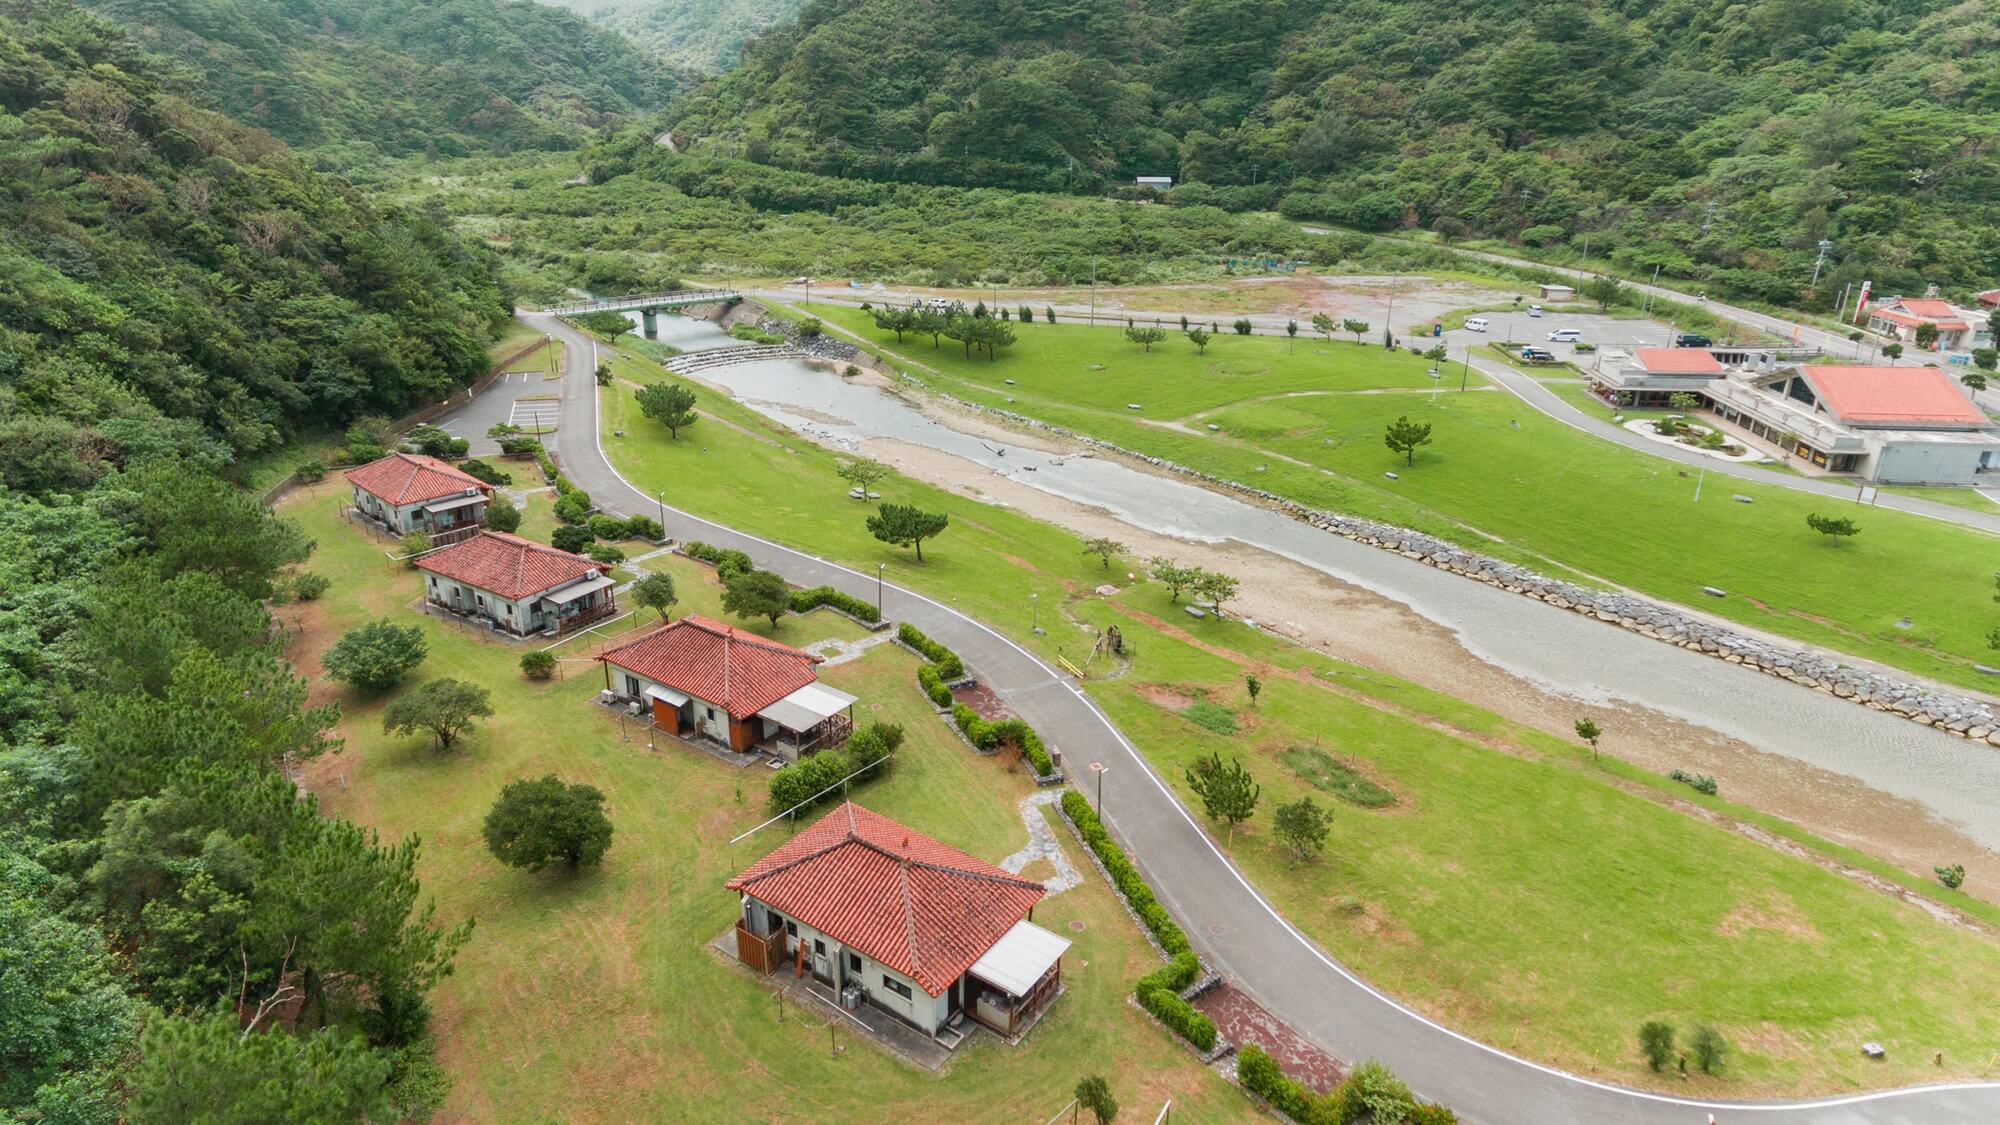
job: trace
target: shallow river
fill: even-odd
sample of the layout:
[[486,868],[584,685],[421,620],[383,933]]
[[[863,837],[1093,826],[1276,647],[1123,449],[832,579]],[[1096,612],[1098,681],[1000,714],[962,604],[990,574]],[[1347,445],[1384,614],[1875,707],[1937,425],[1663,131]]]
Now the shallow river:
[[[702,378],[729,387],[748,405],[826,443],[853,449],[868,438],[889,438],[933,447],[981,465],[1016,482],[1107,511],[1136,526],[1176,537],[1214,542],[1232,539],[1279,554],[1398,601],[1453,631],[1472,653],[1551,690],[1594,702],[1625,701],[1714,729],[1761,749],[1855,778],[1875,789],[1922,804],[1990,850],[2000,850],[2000,752],[1715,659],[1671,646],[1350,541],[1216,492],[1138,471],[1107,459],[1056,455],[987,441],[932,420],[893,395],[787,361],[722,366],[701,373]],[[698,329],[668,340],[668,318],[662,318],[662,340],[683,347],[712,346]]]

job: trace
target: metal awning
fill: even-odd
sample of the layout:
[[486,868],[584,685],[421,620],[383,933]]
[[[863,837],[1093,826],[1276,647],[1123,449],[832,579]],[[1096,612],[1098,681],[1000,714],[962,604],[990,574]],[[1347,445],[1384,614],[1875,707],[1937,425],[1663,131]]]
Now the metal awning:
[[968,973],[1015,997],[1026,997],[1073,943],[1026,920],[1020,920],[971,966]]
[[583,580],[544,596],[544,600],[554,604],[565,604],[600,590],[606,589],[615,585],[615,581],[609,577],[600,576],[596,578]]
[[453,510],[481,503],[487,499],[484,493],[474,490],[468,495],[457,496],[431,502],[424,505],[424,510],[432,513]]
[[808,731],[826,719],[845,710],[857,701],[856,697],[823,684],[815,682],[800,688],[758,712],[758,716],[769,719],[791,731]]
[[668,687],[657,685],[652,685],[644,688],[641,693],[643,697],[663,701],[673,708],[678,708],[685,705],[691,698],[687,695]]

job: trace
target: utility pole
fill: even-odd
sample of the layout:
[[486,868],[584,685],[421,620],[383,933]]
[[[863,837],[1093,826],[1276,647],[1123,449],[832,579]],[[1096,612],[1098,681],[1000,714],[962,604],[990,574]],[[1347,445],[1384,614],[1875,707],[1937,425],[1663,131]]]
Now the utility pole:
[[[1653,295],[1652,290],[1650,287],[1647,292],[1646,299],[1642,312],[1642,317],[1649,315],[1650,311],[1650,305]],[[1651,285],[1656,288],[1663,264],[1657,264]]]
[[1094,255],[1091,262],[1091,269],[1089,315],[1089,323],[1094,327],[1095,319],[1095,300],[1097,259]]
[[1809,288],[1816,288],[1817,280],[1820,275],[1826,256],[1833,244],[1828,240],[1822,239],[1817,242],[1818,252]]
[[1469,378],[1469,359],[1471,347],[1468,344],[1465,349],[1464,358],[1462,367],[1461,392],[1466,391]]

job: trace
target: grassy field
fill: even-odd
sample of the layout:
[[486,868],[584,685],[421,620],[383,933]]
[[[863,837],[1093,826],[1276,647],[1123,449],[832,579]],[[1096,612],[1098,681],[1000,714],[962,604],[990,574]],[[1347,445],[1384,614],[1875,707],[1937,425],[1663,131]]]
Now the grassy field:
[[[1806,527],[1810,512],[1850,514],[1841,503],[1771,486],[1736,482],[1706,491],[1698,507],[1679,466],[1591,437],[1496,393],[1405,393],[1426,384],[1426,360],[1373,348],[1321,343],[1290,356],[1277,339],[1222,337],[1201,357],[1177,338],[1144,353],[1111,330],[1041,324],[1017,329],[1021,341],[991,362],[912,338],[899,349],[953,393],[1028,414],[1328,509],[1389,520],[1539,566],[1571,568],[1669,600],[1695,601],[1705,585],[1731,591],[1725,600],[1700,599],[1703,611],[1964,686],[1991,687],[1973,665],[1988,657],[1986,634],[1995,537],[1886,509],[1854,512],[1864,531],[1849,543],[1834,545]],[[1384,426],[1401,414],[1433,425],[1433,439],[1410,466],[1381,443]],[[887,347],[894,342],[856,310],[826,310],[829,318]]]
[[[415,614],[418,582],[337,515],[338,490],[323,484],[284,507],[319,543],[312,566],[335,581],[325,600],[283,611],[300,631],[293,655],[316,677],[318,652],[341,631],[381,615],[424,625],[432,651],[413,679],[449,674],[489,686],[498,713],[453,751],[439,755],[415,739],[382,735],[379,700],[340,691],[346,750],[313,766],[311,780],[329,807],[392,836],[417,832],[424,842],[419,874],[446,920],[476,916],[477,932],[434,997],[441,1057],[457,1081],[441,1120],[1043,1120],[1064,1106],[1078,1077],[1103,1072],[1124,1104],[1148,1115],[1171,1096],[1179,1120],[1248,1118],[1251,1106],[1125,1001],[1134,977],[1158,963],[1100,878],[1042,903],[1036,921],[1074,940],[1063,969],[1068,992],[1018,1049],[989,1040],[968,1045],[939,1075],[923,1071],[839,1032],[844,1054],[830,1057],[825,1013],[788,1008],[782,1024],[767,984],[706,948],[737,912],[722,881],[785,838],[780,824],[732,849],[726,840],[763,819],[768,770],[735,770],[691,751],[622,738],[618,722],[590,704],[602,682],[587,640],[565,646],[562,680],[531,684],[516,669],[523,646],[496,642]],[[915,657],[893,646],[876,646],[863,659],[826,670],[825,680],[862,698],[858,718],[902,723],[910,734],[889,777],[858,787],[856,800],[975,854],[998,861],[1027,839],[1016,803],[1033,790],[1016,765],[974,755],[950,734],[914,688]],[[487,807],[505,782],[551,772],[605,791],[617,834],[603,868],[580,876],[503,869],[485,851],[478,831]],[[707,568],[673,558],[683,611],[718,612],[719,592]],[[845,619],[817,613],[785,619],[774,635],[793,644],[859,634]]]
[[[1726,1079],[1704,1081],[1726,1094],[1836,1090],[1937,1076],[1928,1052],[1944,1049],[1950,1074],[1974,1074],[2000,1019],[1929,965],[2000,965],[1993,941],[1938,924],[1916,909],[1663,804],[1682,799],[2000,924],[2000,911],[1756,813],[1579,750],[1458,701],[1370,671],[1336,663],[1227,621],[1162,626],[1181,617],[1153,584],[1141,583],[1108,600],[1089,593],[1102,575],[1067,533],[897,478],[881,491],[951,512],[954,524],[920,566],[900,564],[894,578],[991,620],[1020,642],[1048,649],[1068,628],[1031,638],[1018,596],[996,594],[995,583],[1056,592],[1065,616],[1101,626],[1116,621],[1139,657],[1091,689],[1170,778],[1196,754],[1213,748],[1247,756],[1265,786],[1265,810],[1308,789],[1279,755],[1315,744],[1397,798],[1380,811],[1341,804],[1329,858],[1293,871],[1270,846],[1259,819],[1237,835],[1236,856],[1307,933],[1371,978],[1457,1027],[1529,1055],[1626,1082],[1647,1082],[1632,1052],[1633,1028],[1646,1017],[1713,1021],[1743,1052]],[[705,395],[699,435],[678,441],[624,413],[624,389],[607,396],[606,441],[621,469],[642,487],[665,486],[677,506],[740,525],[864,569],[896,553],[869,538],[838,495],[832,458],[732,402]],[[1232,712],[1239,733],[1225,737],[1177,712],[1201,701]],[[1888,1066],[1858,1064],[1853,1045],[1870,1036],[1899,1043]],[[1257,709],[1245,707],[1241,675],[1256,666],[1268,685]],[[660,377],[620,361],[626,378]]]

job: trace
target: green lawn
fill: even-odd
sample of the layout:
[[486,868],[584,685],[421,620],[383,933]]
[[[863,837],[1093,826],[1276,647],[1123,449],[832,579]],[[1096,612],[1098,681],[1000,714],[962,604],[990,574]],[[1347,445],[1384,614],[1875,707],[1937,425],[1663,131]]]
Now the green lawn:
[[[1139,657],[1121,678],[1094,683],[1091,691],[1193,809],[1201,808],[1184,775],[1198,755],[1241,756],[1263,787],[1257,814],[1236,830],[1230,854],[1289,919],[1366,978],[1448,1024],[1510,1051],[1618,1082],[1650,1084],[1633,1046],[1639,1022],[1663,1017],[1686,1031],[1702,1020],[1716,1025],[1737,1049],[1725,1078],[1696,1078],[1692,1092],[1734,1097],[1842,1090],[1983,1074],[2000,1014],[1961,985],[2000,968],[2000,945],[1941,925],[1903,903],[1645,798],[1656,779],[1430,693],[1296,648],[1228,622],[1159,623],[1182,618],[1154,585],[1077,605],[1083,618],[1139,638]],[[1321,861],[1295,867],[1269,834],[1271,809],[1306,795],[1332,810],[1332,836]],[[1383,809],[1341,799],[1316,783],[1312,759],[1330,759],[1394,795]],[[1237,733],[1225,736],[1183,711],[1190,698],[1233,710]],[[1890,1046],[1886,1065],[1861,1059],[1856,1045],[1870,1039]],[[1265,686],[1253,707],[1242,686],[1245,670],[1255,667]],[[1699,803],[1764,824],[1767,820],[1703,797]],[[1942,1049],[1946,1075],[1930,1064]],[[1675,798],[1692,792],[1663,782]]]
[[[1858,511],[1864,533],[1847,544],[1832,545],[1806,527],[1808,513],[1847,512],[1842,504],[1773,486],[1739,483],[1705,490],[1699,506],[1675,465],[1582,433],[1500,394],[1411,394],[1353,392],[1425,385],[1425,360],[1352,344],[1318,344],[1303,369],[1286,359],[1281,340],[1223,337],[1199,360],[1185,341],[1169,341],[1147,355],[1111,330],[1040,324],[1016,328],[1021,341],[992,362],[912,338],[899,349],[946,391],[1038,417],[1331,510],[1388,520],[1547,569],[1570,567],[1668,600],[1695,601],[1704,585],[1727,589],[1733,596],[1700,607],[1752,626],[1968,686],[1990,687],[1972,665],[1990,657],[1985,640],[1996,541],[1992,536],[1889,510]],[[1380,441],[1386,423],[1403,414],[1434,425],[1433,439],[1409,466]],[[825,310],[829,318],[888,348],[894,343],[858,310]]]
[[[1583,752],[1464,703],[1382,674],[1333,662],[1231,622],[1190,623],[1198,649],[1159,619],[1182,620],[1155,585],[1141,582],[1110,601],[1090,593],[1102,574],[1068,533],[895,477],[880,486],[885,495],[950,510],[954,524],[917,565],[868,537],[831,473],[836,459],[732,402],[704,393],[705,419],[677,443],[627,411],[628,390],[606,394],[606,447],[635,484],[664,487],[676,505],[866,569],[894,557],[894,580],[941,598],[1046,651],[1075,632],[1050,622],[1051,606],[1073,621],[1120,625],[1137,661],[1091,688],[1144,752],[1172,778],[1194,754],[1214,748],[1248,756],[1265,786],[1265,809],[1308,788],[1277,756],[1316,743],[1397,798],[1380,811],[1339,803],[1335,841],[1327,861],[1293,872],[1270,847],[1256,819],[1234,845],[1246,870],[1304,930],[1374,980],[1459,1028],[1530,1055],[1628,1082],[1647,1081],[1631,1056],[1635,1024],[1652,1016],[1716,1022],[1743,1054],[1717,1090],[1730,1095],[1833,1090],[1934,1077],[1929,1051],[1945,1049],[1949,1074],[1966,1076],[1987,1059],[1978,1048],[2000,1028],[2000,1015],[1953,983],[1986,968],[1935,972],[1933,965],[2000,967],[1992,941],[1938,924],[1916,909],[1659,803],[1685,798],[2000,925],[2000,910],[1762,815]],[[1033,638],[1015,590],[1041,590],[1048,637]],[[1869,1037],[1895,1042],[1889,1066],[1859,1065],[1854,1044]],[[1244,705],[1240,659],[1254,662],[1268,687],[1255,710]],[[1208,697],[1201,724],[1154,701]],[[636,361],[619,360],[624,378],[663,378]],[[1260,405],[1273,411],[1326,399]]]
[[[319,542],[312,566],[335,581],[324,600],[280,611],[301,630],[293,656],[316,678],[318,653],[341,631],[378,616],[423,624],[432,649],[415,679],[449,674],[489,686],[498,713],[447,755],[379,730],[381,700],[323,687],[343,705],[345,750],[310,767],[310,782],[330,808],[389,835],[421,834],[420,878],[446,921],[477,917],[475,935],[433,997],[441,1059],[456,1081],[440,1120],[1043,1120],[1061,1109],[1079,1076],[1102,1072],[1134,1114],[1151,1115],[1169,1097],[1189,1121],[1249,1118],[1251,1105],[1126,1002],[1133,979],[1159,962],[1099,877],[1038,907],[1035,920],[1075,941],[1063,967],[1068,992],[1019,1048],[977,1041],[935,1075],[840,1033],[844,1054],[830,1057],[826,1014],[787,1007],[783,1024],[765,984],[705,947],[729,926],[737,907],[722,881],[786,837],[781,824],[733,848],[726,841],[764,818],[768,770],[735,770],[691,751],[622,739],[617,722],[590,703],[602,682],[586,639],[565,646],[562,680],[531,684],[516,669],[524,646],[493,641],[415,614],[417,580],[338,516],[338,488],[323,484],[284,507]],[[909,735],[889,777],[858,787],[855,799],[971,852],[997,861],[1026,842],[1016,802],[1034,790],[1018,768],[970,753],[915,690],[915,657],[894,646],[876,646],[861,660],[827,669],[825,680],[862,697],[858,717],[903,723]],[[498,866],[480,843],[480,821],[503,783],[550,772],[603,789],[617,833],[603,869],[581,875],[523,873]],[[666,559],[682,586],[681,609],[717,613],[717,591],[696,563]],[[776,635],[794,644],[857,632],[836,615],[787,617]]]

